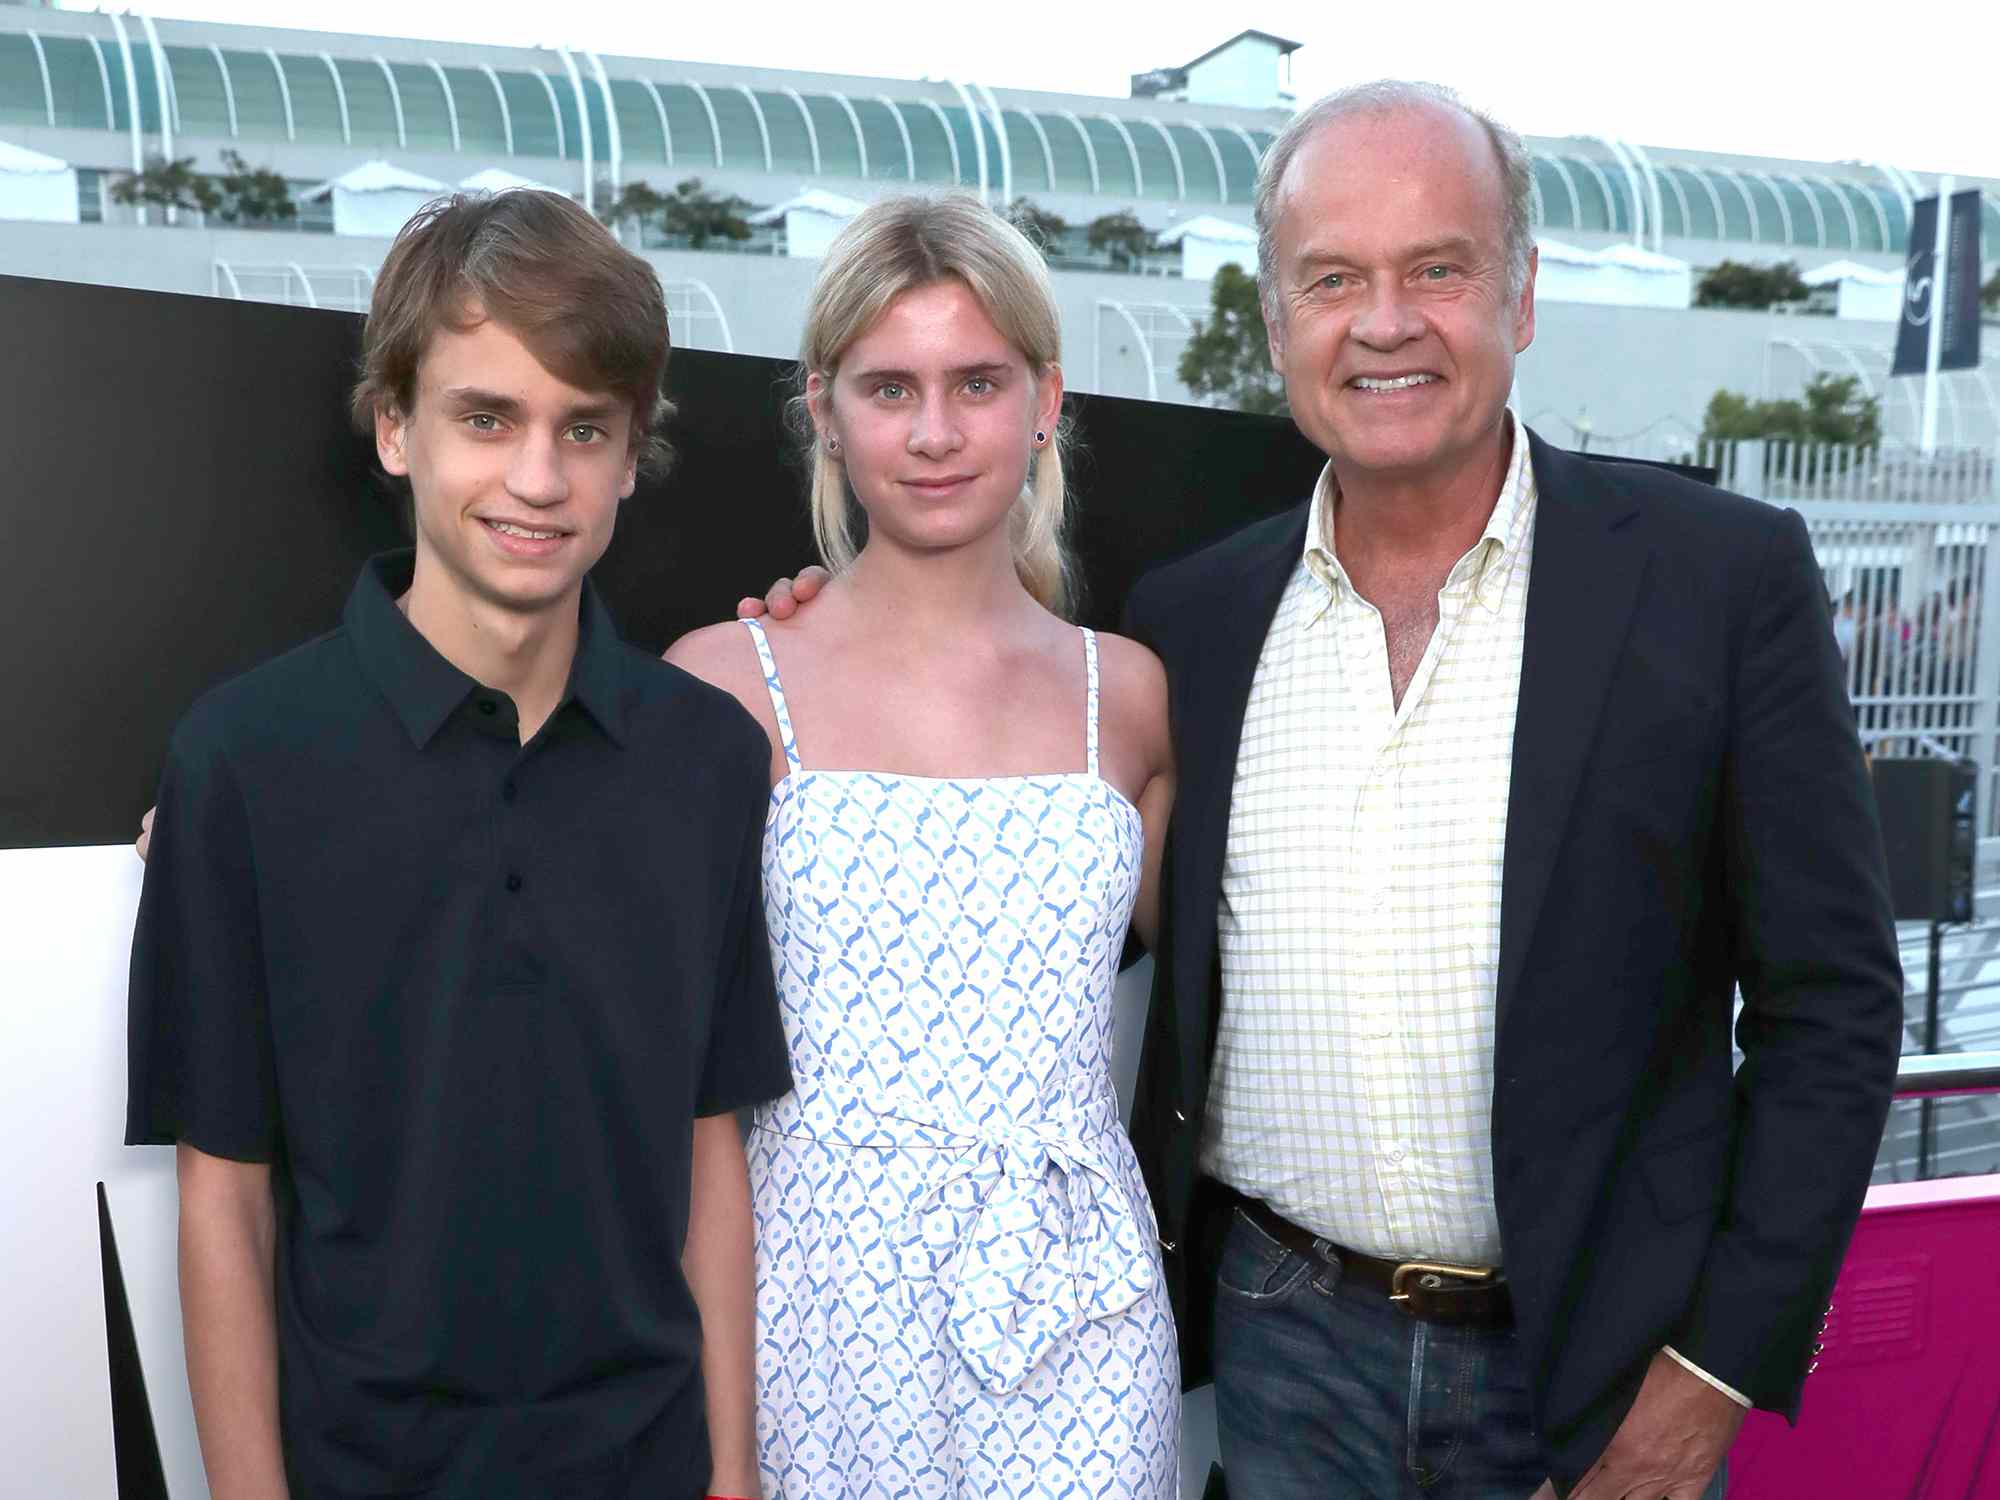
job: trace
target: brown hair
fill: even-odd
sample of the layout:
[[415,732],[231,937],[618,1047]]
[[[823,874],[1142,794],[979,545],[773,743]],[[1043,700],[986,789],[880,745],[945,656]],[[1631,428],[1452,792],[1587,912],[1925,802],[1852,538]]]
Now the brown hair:
[[372,436],[377,411],[412,412],[419,364],[432,336],[441,326],[463,332],[489,317],[517,336],[547,371],[578,389],[608,391],[629,403],[633,420],[631,444],[643,469],[664,473],[672,452],[660,429],[673,410],[661,391],[671,345],[662,288],[652,266],[620,245],[591,215],[561,193],[521,188],[493,194],[460,193],[428,203],[400,230],[376,279],[350,411],[358,428]]

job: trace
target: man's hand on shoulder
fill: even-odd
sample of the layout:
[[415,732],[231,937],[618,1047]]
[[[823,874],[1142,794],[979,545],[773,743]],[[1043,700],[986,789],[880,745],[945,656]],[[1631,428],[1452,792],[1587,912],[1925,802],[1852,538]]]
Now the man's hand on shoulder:
[[137,854],[143,863],[148,856],[156,807],[149,807],[142,817],[140,830],[134,845]]
[[1571,1500],[1699,1500],[1735,1439],[1746,1411],[1726,1394],[1699,1378],[1663,1351],[1654,1354],[1638,1396],[1601,1457],[1572,1492]]
[[809,603],[821,590],[831,575],[825,568],[814,565],[802,569],[796,578],[781,578],[774,582],[763,597],[746,596],[737,603],[737,618],[759,618],[768,614],[772,619],[783,620],[791,618],[799,607]]

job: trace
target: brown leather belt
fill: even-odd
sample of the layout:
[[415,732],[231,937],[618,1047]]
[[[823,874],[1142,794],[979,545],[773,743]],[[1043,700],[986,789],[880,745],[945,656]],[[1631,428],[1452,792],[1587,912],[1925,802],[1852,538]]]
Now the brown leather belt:
[[1428,1323],[1494,1330],[1510,1329],[1514,1322],[1510,1291],[1504,1275],[1498,1267],[1472,1267],[1432,1261],[1397,1261],[1367,1255],[1335,1245],[1277,1214],[1261,1200],[1232,1194],[1236,1206],[1251,1223],[1283,1247],[1315,1261],[1337,1267],[1344,1283],[1382,1295],[1409,1316]]

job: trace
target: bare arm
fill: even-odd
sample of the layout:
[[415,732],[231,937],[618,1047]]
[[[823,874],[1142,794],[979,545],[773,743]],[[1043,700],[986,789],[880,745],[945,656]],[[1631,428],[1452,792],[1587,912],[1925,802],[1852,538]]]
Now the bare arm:
[[1155,951],[1158,931],[1161,871],[1167,828],[1175,792],[1175,773],[1170,765],[1156,773],[1148,783],[1138,802],[1145,833],[1141,882],[1132,917],[1132,926],[1149,952]]
[[179,1272],[188,1375],[203,1461],[214,1500],[284,1500],[288,1494],[279,1435],[276,1329],[273,1272],[276,1225],[269,1166],[212,1156],[184,1142],[176,1148],[180,1205]]
[[689,1226],[681,1265],[700,1314],[702,1333],[701,1362],[712,1456],[709,1492],[719,1496],[762,1497],[756,1454],[754,1387],[754,1250],[747,1166],[735,1115],[727,1113],[695,1119]]

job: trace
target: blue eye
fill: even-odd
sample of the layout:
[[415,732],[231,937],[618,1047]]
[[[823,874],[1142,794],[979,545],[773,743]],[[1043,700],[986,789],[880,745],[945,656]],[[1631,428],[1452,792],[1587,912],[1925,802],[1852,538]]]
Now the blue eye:
[[1450,274],[1450,268],[1443,265],[1432,265],[1425,268],[1423,275],[1428,279],[1433,281],[1442,280]]
[[581,443],[590,443],[603,436],[602,430],[590,424],[576,424],[568,429],[571,440]]
[[992,382],[987,377],[976,376],[967,380],[967,388],[975,394],[984,394],[992,389]]
[[489,413],[475,413],[470,415],[465,419],[476,431],[485,432],[497,431],[498,419]]
[[903,393],[904,389],[901,385],[893,383],[886,383],[878,388],[877,394],[890,399],[898,399]]

